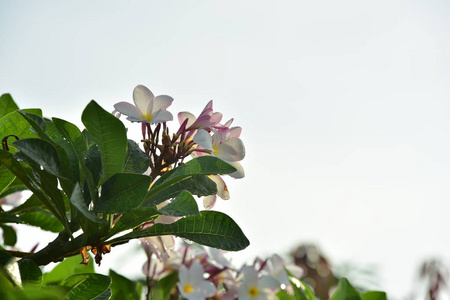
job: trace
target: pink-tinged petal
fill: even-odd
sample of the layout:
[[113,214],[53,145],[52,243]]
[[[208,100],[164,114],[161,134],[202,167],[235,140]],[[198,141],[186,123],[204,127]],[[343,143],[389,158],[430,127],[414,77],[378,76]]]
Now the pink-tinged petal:
[[188,121],[186,125],[186,128],[190,127],[195,121],[196,119],[194,115],[192,113],[188,112],[181,112],[179,113],[178,114],[178,118],[180,125],[187,119],[188,119]]
[[211,195],[203,197],[203,205],[205,209],[209,209],[208,210],[213,208],[216,202],[217,196],[215,195]]
[[155,112],[161,109],[163,110],[168,108],[172,103],[174,99],[172,97],[165,95],[159,95],[154,98],[153,104],[153,108],[152,112]]
[[212,114],[211,119],[211,120],[214,124],[214,125],[218,124],[221,120],[223,116],[222,113],[218,112],[216,112]]
[[134,119],[142,120],[142,115],[140,111],[133,105],[127,102],[119,102],[114,105],[115,110],[121,113]]
[[146,87],[142,85],[137,85],[139,86],[136,86],[133,92],[133,99],[136,106],[141,112],[141,114],[145,114],[150,110],[151,112],[153,105],[154,94]]
[[232,123],[234,120],[233,118],[229,120],[223,125],[226,127],[230,127]]
[[213,100],[210,100],[207,104],[203,110],[204,111],[208,109],[212,109],[213,107]]
[[225,182],[220,175],[209,175],[208,177],[213,181],[216,183],[217,189],[217,195],[224,200],[226,200],[230,199],[230,195],[227,187]]
[[240,179],[245,177],[245,172],[242,166],[239,162],[228,162],[230,161],[226,162],[238,170],[232,173],[228,174],[229,176],[236,179]]
[[245,156],[245,148],[243,142],[238,138],[230,138],[230,139],[221,144],[215,149],[214,154],[218,157],[226,161],[238,161],[242,160]]
[[213,150],[212,143],[212,139],[211,135],[205,130],[201,129],[199,130],[198,130],[193,139],[194,142],[201,147],[208,150]]
[[239,138],[241,134],[242,130],[242,128],[240,127],[233,127],[231,128],[230,129],[230,137],[232,137]]
[[173,117],[171,113],[165,110],[159,110],[154,114],[152,119],[150,123],[154,124],[156,123],[160,123],[170,121],[174,120],[173,119]]

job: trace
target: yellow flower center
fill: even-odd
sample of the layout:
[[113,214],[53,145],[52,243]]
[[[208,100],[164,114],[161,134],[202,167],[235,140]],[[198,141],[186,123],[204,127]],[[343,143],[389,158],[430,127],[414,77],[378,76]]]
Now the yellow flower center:
[[193,288],[190,284],[185,284],[183,288],[183,291],[188,294],[192,293],[194,289]]
[[146,113],[142,115],[142,118],[147,120],[149,123],[152,119],[152,115],[148,113]]
[[252,297],[257,297],[259,293],[259,291],[258,287],[254,286],[252,287],[248,290],[248,294]]

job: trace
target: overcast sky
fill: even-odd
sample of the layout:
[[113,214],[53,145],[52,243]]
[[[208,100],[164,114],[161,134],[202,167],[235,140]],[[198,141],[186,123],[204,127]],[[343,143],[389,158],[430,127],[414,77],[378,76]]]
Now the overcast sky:
[[[443,0],[411,1],[117,1],[0,1],[0,93],[11,93],[20,107],[41,107],[47,117],[56,116],[81,125],[80,116],[87,103],[93,98],[108,111],[118,101],[130,101],[133,88],[138,84],[146,85],[156,94],[167,94],[176,99],[170,109],[173,114],[186,109],[197,115],[208,101],[214,99],[214,108],[243,128],[242,136],[248,154],[243,162],[247,177],[241,180],[228,180],[231,200],[218,202],[217,208],[233,217],[251,240],[251,246],[237,255],[244,260],[259,254],[287,253],[300,243],[317,243],[334,264],[351,261],[363,266],[378,265],[381,287],[399,300],[413,288],[413,279],[421,261],[430,257],[449,258],[450,248],[449,222],[450,170],[450,111],[449,90],[450,68],[450,3]],[[130,132],[139,138],[137,127]]]

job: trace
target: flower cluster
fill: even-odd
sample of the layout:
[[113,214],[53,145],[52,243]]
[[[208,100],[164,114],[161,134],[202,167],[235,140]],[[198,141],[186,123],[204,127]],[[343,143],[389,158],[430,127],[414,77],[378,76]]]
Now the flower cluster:
[[149,259],[142,268],[150,283],[148,287],[151,292],[154,283],[174,275],[178,277],[176,287],[171,290],[171,294],[176,297],[180,295],[184,298],[190,300],[199,300],[208,298],[219,299],[278,299],[277,293],[281,288],[288,293],[292,293],[292,284],[287,270],[298,279],[302,274],[303,270],[294,265],[287,266],[280,256],[274,255],[266,260],[256,259],[252,265],[245,265],[240,268],[234,267],[224,252],[213,248],[186,245],[177,250],[173,250],[162,261],[155,259],[151,252],[147,252]]
[[[185,158],[190,156],[195,157],[210,155],[218,157],[234,167],[237,171],[229,175],[234,178],[242,178],[246,175],[240,162],[245,156],[245,148],[240,136],[242,129],[238,127],[232,127],[233,118],[222,124],[222,113],[213,111],[213,102],[209,101],[197,118],[191,112],[179,112],[178,117],[180,126],[174,134],[170,135],[166,122],[173,120],[173,115],[166,109],[171,105],[173,98],[166,95],[155,96],[149,89],[142,85],[138,85],[133,92],[133,98],[135,105],[125,102],[120,102],[114,105],[116,116],[125,115],[129,121],[142,123],[143,144],[146,155],[150,158],[150,176],[154,179],[180,164],[182,164]],[[204,197],[204,208],[211,209],[214,205],[218,196],[226,201],[230,196],[226,184],[222,177],[218,175],[210,175],[209,178],[217,184],[217,194]]]

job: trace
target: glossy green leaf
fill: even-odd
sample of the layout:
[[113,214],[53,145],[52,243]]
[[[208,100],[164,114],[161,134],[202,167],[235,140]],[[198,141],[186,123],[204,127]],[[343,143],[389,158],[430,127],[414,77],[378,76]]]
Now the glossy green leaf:
[[130,173],[116,173],[105,182],[102,186],[102,194],[95,204],[94,211],[96,212],[111,213],[123,213],[135,209],[142,201],[147,192],[150,185],[150,176]]
[[153,287],[152,288],[151,292],[150,299],[161,300],[168,300],[172,299],[170,294],[172,290],[175,286],[179,280],[177,272],[173,272],[155,282]]
[[10,172],[7,168],[1,165],[0,166],[0,195],[13,183],[16,177],[15,175]]
[[14,110],[20,109],[14,101],[10,94],[4,94],[0,96],[0,118],[4,117],[6,115],[11,112],[16,111]]
[[[6,189],[5,188],[1,194],[0,192],[0,199],[14,193],[22,191],[27,190],[27,188],[17,177],[13,175],[15,179],[10,183]],[[4,168],[5,167],[1,166],[0,169]]]
[[[21,139],[33,137],[38,137],[35,133],[30,130],[31,127],[29,123],[23,118],[21,114],[15,111],[6,115],[0,119],[0,139],[10,135],[14,135]],[[11,137],[7,140],[9,148],[9,152],[14,153],[18,150],[11,143],[16,140],[14,137]]]
[[161,184],[156,188],[153,186],[150,190],[145,197],[145,199],[140,206],[145,207],[151,207],[159,204],[166,200],[176,197],[180,192],[185,191],[189,191],[191,194],[199,196],[205,196],[215,194],[217,193],[217,187],[215,183],[205,175],[193,175],[193,176],[177,178],[181,180],[175,181],[171,181],[170,184]]
[[331,300],[361,300],[360,294],[358,292],[349,282],[346,278],[342,278],[339,280],[339,284],[337,289],[333,295],[330,299]]
[[76,274],[95,273],[92,256],[89,260],[88,265],[81,264],[82,260],[81,255],[77,255],[66,258],[61,262],[54,268],[50,272],[43,274],[43,285],[55,284],[58,283],[67,277]]
[[377,291],[368,291],[370,292],[366,292],[361,295],[361,299],[364,300],[387,300],[387,296],[385,292]]
[[61,160],[57,151],[55,147],[49,142],[42,139],[36,138],[28,138],[19,140],[13,143],[13,145],[36,163],[40,165],[43,169],[56,176],[61,176]]
[[227,174],[232,173],[236,171],[236,169],[222,160],[216,157],[210,156],[202,156],[194,159],[168,172],[162,176],[155,183],[153,187],[155,188],[161,185],[169,185],[173,182],[177,182],[184,178],[186,178],[195,175],[208,175]]
[[18,261],[18,264],[22,283],[25,286],[34,286],[39,287],[41,286],[42,278],[42,272],[39,267],[36,263],[29,259],[22,259]]
[[0,223],[15,223],[19,224],[22,223],[22,220],[13,214],[9,213],[9,210],[8,212],[4,212],[0,213]]
[[[88,171],[91,175],[90,174],[90,178],[92,178],[92,183],[90,183],[94,186],[97,186],[99,182],[101,177],[102,167],[102,159],[101,154],[97,146],[98,145],[93,145],[86,153],[85,161],[86,167]],[[86,172],[86,177],[88,180],[87,174]]]
[[4,245],[10,246],[14,246],[17,242],[17,235],[15,231],[12,227],[5,225],[0,225],[1,230],[2,228],[3,234],[3,241]]
[[103,240],[107,239],[122,231],[134,228],[140,225],[145,222],[155,219],[159,214],[155,207],[151,207],[149,208],[140,208],[125,213],[121,215],[119,219],[115,224],[108,235]]
[[220,212],[212,211],[202,211],[200,216],[191,216],[183,218],[171,224],[163,224],[159,223],[143,230],[137,230],[125,235],[114,239],[108,242],[113,243],[121,241],[125,241],[136,238],[164,235],[173,235],[193,241],[203,245],[230,251],[237,251],[246,248],[250,243],[240,228],[229,216]]
[[179,216],[200,215],[197,203],[192,194],[186,191],[183,191],[177,195],[174,200],[159,210],[159,212],[165,215],[172,216]]
[[121,300],[125,299],[130,300],[141,300],[141,286],[140,284],[129,279],[119,274],[112,270],[110,270],[109,275],[112,281],[111,286],[112,295],[111,300]]
[[128,149],[125,162],[124,172],[129,173],[133,173],[142,174],[147,170],[149,166],[150,160],[140,148],[138,144],[132,140],[128,140]]
[[27,112],[28,111],[19,110],[18,112],[30,123],[32,131],[33,130],[40,137],[44,139],[48,138],[47,137],[45,133],[46,129],[46,124],[44,119],[40,116],[33,113]]
[[66,299],[71,300],[78,300],[93,299],[101,295],[108,290],[111,283],[110,277],[104,275],[93,273],[89,273],[87,274],[76,274],[64,279],[59,285],[67,289]]
[[58,219],[63,225],[69,234],[71,234],[70,228],[68,226],[68,221],[65,214],[61,214],[60,212],[51,200],[40,190],[29,176],[26,170],[26,166],[22,166],[13,156],[12,154],[6,151],[0,150],[0,164],[3,164],[5,166],[23,182],[33,194],[37,196],[44,204]]
[[88,205],[85,201],[79,185],[77,184],[74,189],[70,199],[71,203],[74,207],[78,211],[80,224],[84,232],[89,236],[101,234],[106,223],[103,219],[101,219],[94,213],[88,209]]
[[57,233],[63,230],[64,228],[57,218],[49,212],[43,209],[35,208],[36,209],[29,210],[25,213],[21,214],[19,218],[25,223],[29,225],[35,226],[40,228],[43,230]]
[[125,127],[121,121],[99,106],[95,101],[91,101],[84,110],[82,116],[82,121],[88,131],[97,144],[101,154],[103,170],[103,182],[116,173],[119,173],[123,171],[128,144]]

